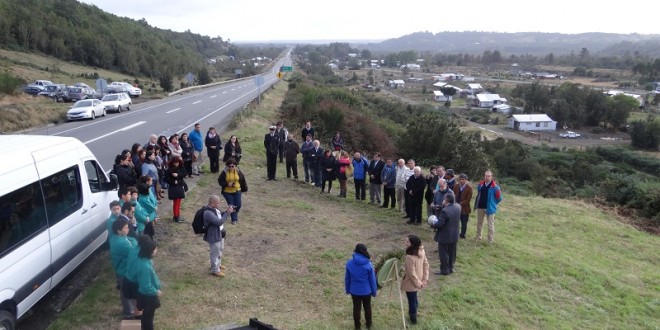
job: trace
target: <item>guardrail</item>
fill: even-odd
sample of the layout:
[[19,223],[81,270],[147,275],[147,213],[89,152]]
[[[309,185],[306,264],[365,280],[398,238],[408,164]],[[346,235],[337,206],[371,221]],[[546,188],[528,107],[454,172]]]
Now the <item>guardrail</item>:
[[254,76],[248,76],[250,77],[245,77],[241,78],[228,80],[224,81],[211,83],[209,84],[192,86],[180,89],[176,91],[169,93],[167,97],[172,96],[187,92],[210,87],[221,85],[229,83],[234,82],[245,80],[252,78]]

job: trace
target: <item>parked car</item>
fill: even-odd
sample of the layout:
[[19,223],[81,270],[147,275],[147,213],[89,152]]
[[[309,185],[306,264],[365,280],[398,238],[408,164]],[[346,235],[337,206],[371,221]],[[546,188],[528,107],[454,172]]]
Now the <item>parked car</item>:
[[106,94],[110,94],[123,93],[129,96],[130,96],[130,93],[128,89],[125,85],[121,85],[120,84],[116,85],[108,85],[105,91]]
[[579,138],[582,136],[578,133],[576,133],[572,131],[568,131],[565,133],[560,133],[560,137],[563,138]]
[[46,86],[54,84],[53,83],[53,82],[49,80],[36,80],[26,86],[23,90],[24,92],[33,96],[37,96],[38,93],[43,91]]
[[142,93],[141,89],[136,87],[135,87],[129,83],[125,82],[113,82],[109,85],[112,86],[118,86],[120,85],[126,87],[127,92],[128,90],[128,95],[132,97],[139,97]]
[[105,111],[115,111],[119,113],[123,110],[130,110],[130,105],[131,107],[132,102],[131,98],[127,95],[123,93],[119,93],[115,94],[108,94],[104,96],[101,100],[104,106]]
[[93,98],[96,92],[95,89],[84,83],[80,82],[76,83],[72,86],[83,88],[83,90],[84,94],[88,97],[85,98]]
[[90,119],[94,120],[98,116],[105,116],[106,114],[103,103],[99,100],[95,99],[88,99],[84,100],[80,100],[75,103],[67,113],[67,118],[69,121],[73,120],[82,119]]
[[52,99],[56,102],[63,102],[64,100],[64,95],[66,91],[66,85],[62,84],[52,84],[54,85],[49,85],[45,87],[45,89],[37,94],[39,96],[47,97]]
[[39,93],[43,91],[43,87],[34,85],[27,85],[23,90],[24,92],[33,96],[37,96]]
[[84,88],[80,87],[72,86],[68,86],[66,91],[66,95],[64,97],[66,101],[71,102],[75,102],[81,100],[87,99],[88,97]]

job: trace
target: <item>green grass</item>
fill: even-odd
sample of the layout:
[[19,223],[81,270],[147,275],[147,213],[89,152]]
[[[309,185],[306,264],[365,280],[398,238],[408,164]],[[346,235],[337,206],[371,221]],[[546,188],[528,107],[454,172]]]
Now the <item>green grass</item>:
[[[406,226],[400,214],[353,200],[352,185],[345,200],[334,195],[320,195],[318,190],[291,180],[265,181],[265,160],[262,140],[267,126],[277,118],[276,110],[285,90],[279,85],[252,116],[245,116],[234,132],[223,132],[224,140],[232,133],[237,134],[245,151],[241,166],[246,175],[250,189],[246,195],[239,225],[229,227],[223,263],[228,269],[226,278],[218,279],[208,275],[208,246],[192,233],[190,226],[163,221],[156,228],[160,248],[154,264],[163,284],[162,307],[156,311],[156,327],[160,329],[205,329],[215,325],[231,323],[244,324],[252,316],[283,329],[348,329],[352,327],[351,303],[343,288],[344,266],[357,242],[366,242],[374,259],[393,250],[404,250],[403,237],[411,232],[421,237],[433,272],[440,268],[432,231],[425,226]],[[658,237],[637,230],[618,221],[615,215],[580,201],[514,196],[504,190],[504,199],[496,216],[496,242],[491,245],[471,239],[459,241],[455,274],[445,277],[431,275],[430,286],[420,293],[419,322],[417,329],[660,329],[660,262]],[[97,329],[116,328],[121,310],[108,262],[99,278],[74,305],[62,313],[53,325],[53,329]],[[373,301],[375,329],[400,329],[401,323],[397,288],[385,287]],[[218,193],[216,177],[203,175],[184,202],[182,215],[189,220],[210,193]],[[468,231],[469,238],[475,236],[476,216],[472,215]],[[284,168],[278,164],[278,178],[283,178]],[[296,123],[288,124],[290,132],[297,132]]]

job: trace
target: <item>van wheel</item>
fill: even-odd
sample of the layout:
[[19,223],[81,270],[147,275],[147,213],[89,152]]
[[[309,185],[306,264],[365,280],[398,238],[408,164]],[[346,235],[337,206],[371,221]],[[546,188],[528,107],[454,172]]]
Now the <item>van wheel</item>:
[[117,111],[117,113],[121,113],[122,109],[121,106],[118,106]]
[[0,330],[14,330],[15,328],[15,322],[14,318],[12,314],[6,311],[0,311]]
[[130,110],[130,104],[127,105],[127,110]]

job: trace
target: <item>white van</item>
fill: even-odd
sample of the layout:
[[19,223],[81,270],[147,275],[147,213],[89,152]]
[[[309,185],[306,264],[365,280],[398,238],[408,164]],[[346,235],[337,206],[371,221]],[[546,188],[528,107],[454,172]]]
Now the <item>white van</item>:
[[114,175],[109,179],[92,153],[85,145],[75,138],[25,135],[0,135],[0,155],[4,158],[0,162],[0,329],[14,329],[16,320],[20,317],[100,246],[106,241],[107,234],[105,221],[109,215],[109,203],[116,198],[117,181]]

